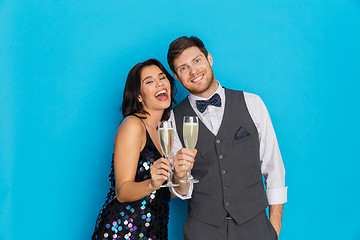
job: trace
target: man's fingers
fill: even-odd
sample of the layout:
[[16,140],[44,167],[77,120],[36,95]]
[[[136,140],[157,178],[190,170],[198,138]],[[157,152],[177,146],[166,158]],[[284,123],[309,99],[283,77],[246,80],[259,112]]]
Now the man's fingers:
[[193,162],[194,161],[194,157],[190,156],[192,155],[184,154],[179,154],[176,159],[176,161],[186,160],[189,161]]
[[188,155],[192,157],[196,157],[195,156],[197,152],[197,150],[195,149],[192,151],[188,149],[184,148],[180,149],[176,154],[176,155],[180,154],[178,155],[183,154]]
[[189,165],[193,166],[194,162],[194,159],[190,158],[192,159],[185,159],[177,160],[174,164],[176,168],[176,166],[180,166],[184,165],[189,166]]
[[193,164],[194,161],[192,160],[180,160],[176,162],[175,165],[175,166],[188,165]]

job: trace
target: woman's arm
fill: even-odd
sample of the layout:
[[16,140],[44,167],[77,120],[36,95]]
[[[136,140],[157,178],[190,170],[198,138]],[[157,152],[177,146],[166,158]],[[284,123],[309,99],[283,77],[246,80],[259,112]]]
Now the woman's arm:
[[160,188],[161,184],[167,179],[167,169],[170,168],[166,163],[167,160],[162,158],[156,161],[150,168],[152,178],[141,182],[135,182],[135,177],[140,153],[142,150],[146,142],[146,131],[141,121],[137,117],[129,116],[122,121],[115,138],[114,149],[114,164],[116,192],[117,199],[121,202],[130,202],[138,200],[148,195],[155,190]]

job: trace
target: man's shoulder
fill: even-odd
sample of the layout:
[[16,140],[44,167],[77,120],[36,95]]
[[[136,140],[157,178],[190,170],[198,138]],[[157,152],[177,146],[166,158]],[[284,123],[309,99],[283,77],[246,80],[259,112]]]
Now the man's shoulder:
[[225,93],[226,94],[230,94],[228,93],[235,94],[240,94],[244,93],[242,90],[232,89],[224,87]]
[[259,95],[253,93],[245,92],[244,91],[244,96],[246,99],[250,99],[256,101],[260,100],[261,99]]
[[235,89],[231,89],[224,87],[225,91],[226,92],[231,93],[229,92],[233,93],[242,94],[246,97],[249,98],[257,99],[255,98],[260,98],[259,95],[255,94],[256,93],[251,93],[240,90]]
[[257,103],[262,102],[262,100],[259,95],[255,94],[256,93],[251,93],[240,90],[231,89],[225,88],[225,92],[228,94],[237,95],[243,96],[246,103],[250,103],[249,102],[253,103]]

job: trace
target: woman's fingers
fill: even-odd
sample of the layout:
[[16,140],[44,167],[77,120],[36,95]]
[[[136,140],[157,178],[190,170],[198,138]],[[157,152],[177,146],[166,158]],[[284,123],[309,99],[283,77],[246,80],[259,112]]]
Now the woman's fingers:
[[164,158],[161,158],[157,160],[150,166],[150,171],[152,180],[154,181],[163,183],[164,181],[168,179],[168,172],[171,172],[172,170],[173,169],[169,166],[170,162],[169,160]]
[[157,188],[156,189],[160,188],[163,183],[167,180],[167,171],[163,169],[154,167],[151,167],[150,172],[151,176],[151,180],[153,187]]
[[165,169],[167,171],[171,172],[172,170],[172,168],[170,166],[170,160],[163,158],[159,158],[161,159],[156,160],[151,167],[155,169]]

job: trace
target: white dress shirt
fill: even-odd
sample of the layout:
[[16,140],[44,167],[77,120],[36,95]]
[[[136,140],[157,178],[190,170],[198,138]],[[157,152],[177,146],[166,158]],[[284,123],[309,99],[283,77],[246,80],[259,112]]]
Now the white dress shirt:
[[[260,97],[254,94],[244,92],[245,102],[251,117],[257,129],[259,135],[260,149],[260,154],[261,170],[262,174],[265,178],[266,192],[268,201],[270,205],[277,204],[282,204],[287,202],[287,187],[285,187],[285,171],[277,140],[268,111]],[[220,107],[209,105],[203,113],[199,112],[196,106],[196,100],[207,100],[211,98],[203,98],[190,94],[188,98],[191,106],[199,118],[210,131],[216,136],[220,127],[223,118],[226,100],[225,91],[219,83],[218,89],[214,92],[219,94],[222,102]],[[177,133],[173,110],[169,120],[174,122],[174,143],[172,151],[172,156],[183,147]],[[173,194],[182,199],[187,199],[191,198],[193,188],[193,184],[191,184],[188,193],[184,196],[180,195],[172,188],[169,189]],[[182,121],[182,119],[177,119],[177,121]]]

